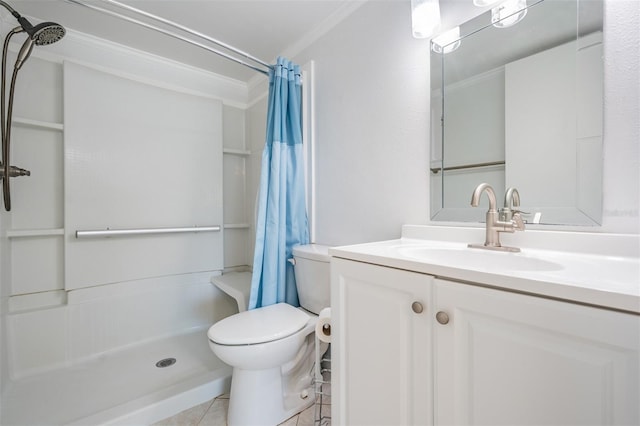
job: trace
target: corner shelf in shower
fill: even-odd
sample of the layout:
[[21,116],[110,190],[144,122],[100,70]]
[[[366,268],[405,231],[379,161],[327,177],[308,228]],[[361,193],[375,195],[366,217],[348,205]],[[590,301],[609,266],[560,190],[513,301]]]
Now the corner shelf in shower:
[[30,230],[26,229],[20,230],[7,230],[6,236],[9,238],[24,238],[35,237],[58,236],[64,236],[64,228],[52,228],[50,229],[36,229]]
[[63,131],[64,127],[63,123],[47,122],[48,121],[35,120],[19,117],[15,117],[11,120],[14,125],[26,128],[44,129],[49,130]]

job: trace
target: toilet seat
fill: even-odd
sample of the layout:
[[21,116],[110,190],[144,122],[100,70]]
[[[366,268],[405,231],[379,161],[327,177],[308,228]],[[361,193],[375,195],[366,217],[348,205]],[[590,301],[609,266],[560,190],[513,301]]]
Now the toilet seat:
[[296,333],[305,327],[311,317],[302,310],[285,303],[281,303],[239,313],[219,321],[209,328],[208,337],[213,343],[230,346],[258,344],[282,339]]

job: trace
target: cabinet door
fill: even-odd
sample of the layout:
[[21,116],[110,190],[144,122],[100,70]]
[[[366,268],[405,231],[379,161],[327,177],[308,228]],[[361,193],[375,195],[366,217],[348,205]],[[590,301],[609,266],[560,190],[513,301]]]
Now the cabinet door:
[[433,278],[430,276],[333,258],[331,267],[332,271],[331,303],[332,309],[332,415],[336,425],[403,425],[432,423],[432,392],[430,342],[430,299]]
[[435,424],[478,425],[588,425],[639,424],[640,316],[440,280],[435,281],[435,310],[448,313],[449,321],[446,325],[434,322],[435,368]]

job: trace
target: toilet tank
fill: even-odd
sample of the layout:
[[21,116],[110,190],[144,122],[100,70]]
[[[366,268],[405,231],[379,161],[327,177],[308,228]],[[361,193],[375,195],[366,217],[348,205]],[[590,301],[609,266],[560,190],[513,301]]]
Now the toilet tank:
[[294,269],[299,300],[301,307],[318,315],[323,308],[330,306],[330,257],[328,253],[328,246],[313,244],[308,245],[293,246],[293,254],[295,261]]

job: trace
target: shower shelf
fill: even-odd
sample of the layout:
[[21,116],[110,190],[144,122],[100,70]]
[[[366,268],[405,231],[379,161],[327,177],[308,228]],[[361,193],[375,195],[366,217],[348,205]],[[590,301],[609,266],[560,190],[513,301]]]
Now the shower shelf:
[[64,236],[64,228],[54,228],[50,229],[18,230],[8,230],[6,234],[8,238],[25,238],[32,237],[55,236]]
[[58,123],[36,120],[29,119],[17,117],[13,117],[12,123],[17,126],[30,128],[43,129],[62,131],[64,129],[64,125],[62,123]]

